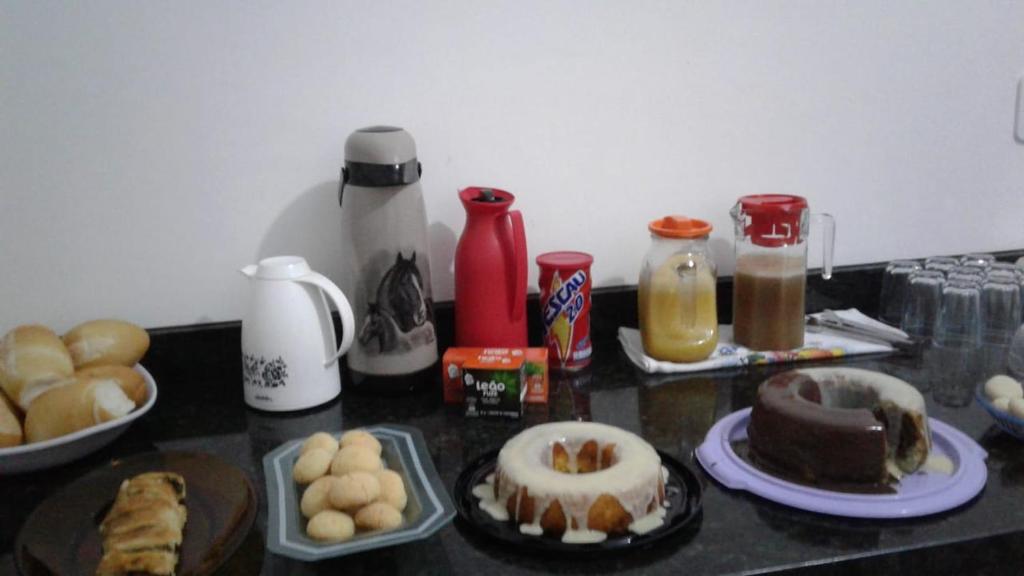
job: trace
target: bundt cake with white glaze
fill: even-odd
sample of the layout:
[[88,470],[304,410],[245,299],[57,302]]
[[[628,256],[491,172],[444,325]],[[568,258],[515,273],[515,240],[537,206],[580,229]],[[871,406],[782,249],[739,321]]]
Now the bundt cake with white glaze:
[[887,485],[921,468],[928,459],[931,443],[924,398],[914,387],[895,377],[867,370],[850,368],[810,368],[790,371],[773,376],[760,385],[747,428],[750,455],[754,463],[766,469],[811,484],[846,486],[861,484]]
[[513,521],[524,534],[558,536],[566,543],[602,542],[609,535],[642,534],[661,526],[666,513],[665,484],[667,474],[656,451],[639,436],[612,426],[587,422],[561,422],[540,425],[527,429],[508,441],[500,451],[495,471],[488,483],[474,487],[474,494],[481,499],[480,506],[498,521]]

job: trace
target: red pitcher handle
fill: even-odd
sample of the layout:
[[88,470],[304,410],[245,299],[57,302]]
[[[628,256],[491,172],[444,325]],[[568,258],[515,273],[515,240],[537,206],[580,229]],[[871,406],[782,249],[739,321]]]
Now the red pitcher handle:
[[515,210],[509,212],[513,232],[514,266],[515,271],[512,298],[512,309],[511,316],[513,320],[519,319],[525,315],[525,297],[527,290],[527,282],[528,278],[526,237],[523,219],[520,211]]

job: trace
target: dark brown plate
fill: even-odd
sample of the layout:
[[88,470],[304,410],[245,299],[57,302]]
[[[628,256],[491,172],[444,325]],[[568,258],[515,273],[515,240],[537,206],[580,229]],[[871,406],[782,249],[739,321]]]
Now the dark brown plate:
[[99,525],[112,502],[122,481],[143,472],[162,471],[177,472],[185,478],[187,517],[177,574],[187,576],[209,575],[238,548],[253,525],[258,509],[258,501],[251,481],[242,470],[214,456],[200,453],[153,452],[116,460],[81,477],[46,499],[34,510],[20,530],[15,545],[15,558],[19,571],[26,576],[49,575],[93,575],[102,555]]

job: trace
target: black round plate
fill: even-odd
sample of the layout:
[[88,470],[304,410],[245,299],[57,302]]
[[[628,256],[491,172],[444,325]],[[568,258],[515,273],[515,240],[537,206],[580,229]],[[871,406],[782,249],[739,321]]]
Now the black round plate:
[[182,452],[150,452],[115,460],[90,472],[69,484],[46,499],[31,513],[18,534],[14,548],[16,565],[23,576],[93,575],[103,553],[98,527],[114,499],[122,481],[143,472],[162,471],[177,472],[185,478],[187,516],[176,574],[184,576],[201,576],[212,574],[243,542],[254,523],[259,507],[256,493],[248,474],[239,468],[210,454]]
[[479,507],[478,500],[471,492],[474,487],[485,482],[486,476],[494,471],[498,454],[497,450],[485,454],[468,465],[458,477],[455,484],[455,505],[461,518],[483,534],[516,547],[551,552],[587,553],[619,551],[646,547],[677,533],[701,515],[702,489],[697,477],[682,463],[661,451],[657,451],[670,475],[666,484],[666,498],[670,504],[664,523],[661,527],[642,535],[632,534],[611,538],[599,543],[567,544],[554,537],[522,534],[516,525],[510,521],[497,521]]

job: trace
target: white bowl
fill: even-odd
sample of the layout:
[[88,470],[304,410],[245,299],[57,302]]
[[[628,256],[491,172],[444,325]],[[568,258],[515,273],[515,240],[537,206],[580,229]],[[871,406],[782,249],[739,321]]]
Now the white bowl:
[[55,467],[85,456],[109,444],[127,429],[131,422],[148,412],[155,403],[157,396],[157,385],[150,373],[141,365],[137,365],[133,368],[144,377],[147,391],[147,399],[144,404],[123,417],[81,430],[74,433],[44,441],[6,448],[0,448],[0,476],[5,476]]

